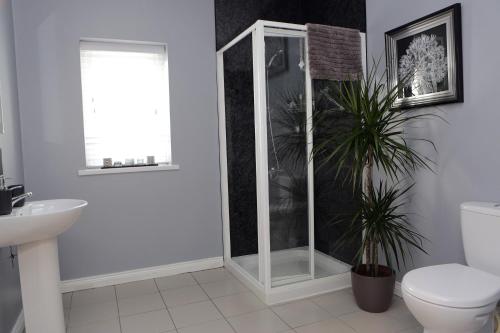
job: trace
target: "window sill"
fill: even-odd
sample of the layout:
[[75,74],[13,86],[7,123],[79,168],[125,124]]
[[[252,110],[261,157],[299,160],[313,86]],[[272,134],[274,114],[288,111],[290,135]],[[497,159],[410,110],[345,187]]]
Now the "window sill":
[[167,165],[165,164],[163,165],[154,166],[134,167],[110,168],[106,169],[94,168],[78,170],[78,175],[81,176],[104,175],[105,174],[116,174],[129,173],[148,172],[165,171],[176,170],[180,170],[179,165],[175,165],[171,164]]

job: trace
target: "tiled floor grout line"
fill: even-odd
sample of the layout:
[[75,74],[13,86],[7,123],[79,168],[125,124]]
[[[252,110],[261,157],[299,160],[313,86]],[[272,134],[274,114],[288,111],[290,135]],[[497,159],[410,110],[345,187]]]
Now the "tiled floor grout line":
[[[286,322],[274,309],[274,307],[295,302],[295,301],[272,305],[267,305],[250,289],[227,270],[222,268],[224,275],[219,279],[218,273],[212,277],[209,273],[207,277],[208,282],[201,282],[205,276],[201,274],[199,281],[192,272],[185,273],[196,283],[189,285],[199,287],[208,299],[187,303],[191,304],[209,301],[215,308],[221,317],[218,319],[213,319],[200,323],[186,326],[186,328],[213,323],[223,319],[232,332],[237,333],[237,325],[233,326],[230,319],[257,313],[260,311],[265,311],[270,310],[269,315],[272,313],[287,329],[287,331],[297,333],[297,329],[334,319],[348,327],[354,332],[359,333],[365,332],[365,328],[361,328],[361,332],[356,330],[357,320],[353,321],[349,318],[340,318],[342,317],[364,312],[359,309],[355,310],[348,308],[349,312],[338,315],[335,311],[329,311],[329,303],[319,300],[314,301],[314,297],[302,299],[302,301],[307,301],[326,312],[329,316],[314,322],[293,327]],[[241,313],[236,312],[236,315],[226,316],[214,300],[221,298],[240,295],[247,293],[255,297],[265,306],[256,309],[252,306],[249,311]],[[223,294],[216,297],[211,297],[203,286],[204,284],[231,280],[231,279],[242,284],[246,287],[244,291],[237,289],[235,293],[232,287],[226,291],[231,291],[228,295]],[[167,305],[167,295],[162,293],[157,279],[153,278],[154,288],[155,293],[159,293],[163,304],[168,315],[172,321],[173,331],[167,331],[170,333],[179,332],[179,329],[174,321],[171,310]],[[396,312],[391,314],[387,313],[383,316],[387,321],[392,323],[396,322],[402,324],[409,323],[403,313],[398,311],[404,310],[404,302],[401,304],[397,303]],[[118,293],[118,285],[113,285],[114,299],[117,309],[118,316],[119,332],[123,333],[122,320],[119,304]],[[75,292],[70,292],[68,296],[68,321],[65,326],[66,332],[69,332],[70,315],[73,308],[76,297]],[[420,326],[406,325],[408,326],[394,331],[399,333],[419,327]],[[180,286],[179,288],[190,287],[188,286]],[[154,311],[154,310],[143,312],[145,313]],[[187,305],[182,303],[180,306]],[[323,305],[318,303],[324,303]]]
[[[295,333],[296,329],[306,326],[322,322],[333,319],[336,319],[340,321],[355,332],[358,332],[346,322],[339,318],[342,316],[359,312],[363,311],[361,310],[349,312],[341,315],[334,315],[322,306],[313,300],[314,296],[313,297],[305,298],[298,301],[309,301],[320,308],[321,309],[327,312],[329,316],[329,318],[318,321],[311,323],[298,326],[294,328],[289,325],[280,317],[278,313],[276,313],[272,307],[273,306],[269,306],[269,307],[273,313],[275,313],[278,318],[288,326],[289,326]],[[283,305],[289,303],[291,302],[287,302],[276,305],[277,306]],[[331,293],[334,293],[338,291],[335,291]],[[293,302],[297,302],[295,301],[290,301]]]
[[153,278],[153,280],[163,302],[165,306],[165,308],[174,326],[175,333],[176,332],[178,332],[178,330],[172,315],[167,305],[163,295],[161,291],[155,278]]
[[[340,317],[343,316],[360,312],[363,311],[360,309],[356,310],[340,314],[341,315],[334,315],[329,312],[326,308],[321,305],[317,303],[311,298],[309,298],[310,301],[322,309],[329,313],[331,317],[340,320]],[[339,291],[335,291],[331,293],[334,293]],[[329,294],[327,293],[328,294],[323,294],[325,295]]]
[[[276,315],[278,319],[294,332],[295,332],[294,328],[292,327],[281,318],[272,308],[273,307],[267,304],[258,297],[253,291],[248,288],[247,288],[257,299],[266,305],[266,309],[269,309],[272,313]],[[241,283],[232,273],[228,271],[224,268],[230,275]],[[249,313],[254,313],[262,310],[264,309],[262,309]],[[246,314],[248,314],[247,312]],[[242,315],[244,315],[243,313]]]
[[237,333],[236,329],[232,326],[228,319],[217,306],[213,300],[204,289],[201,284],[195,277],[191,272],[190,274],[197,284],[207,296],[209,300],[214,306],[221,315],[224,320],[230,327],[233,331],[233,332]]
[[278,313],[276,313],[272,307],[273,306],[268,306],[268,307],[270,310],[272,312],[287,326],[293,331],[295,332],[295,329],[289,325],[285,320],[280,317]]
[[[347,322],[339,317],[342,317],[340,316],[336,318],[338,319],[338,320],[345,325],[350,328],[355,332],[356,332],[358,331]],[[362,311],[361,309],[360,312]],[[352,312],[355,313],[357,312]],[[344,316],[343,314],[342,316]]]
[[113,289],[114,291],[116,304],[117,308],[118,316],[118,321],[119,325],[120,333],[122,333],[121,317],[120,314],[120,308],[118,303],[117,290],[115,285],[113,285]]
[[[350,328],[355,332],[357,332],[355,328],[353,327],[347,322],[340,318],[341,316],[362,312],[362,310],[354,311],[342,314],[343,315],[335,315],[331,313],[326,309],[322,306],[309,297],[305,299],[309,301],[320,308],[328,313],[329,318],[312,323],[308,324],[301,325],[297,327],[292,327],[285,321],[274,311],[273,306],[268,305],[264,303],[267,307],[265,309],[269,309],[272,313],[276,315],[280,321],[286,325],[292,332],[296,332],[296,329],[302,327],[319,323],[329,320],[334,319],[339,320],[343,324]],[[197,279],[193,277],[197,283],[207,295],[211,301],[219,311],[223,317],[230,326],[236,333],[236,330],[231,324],[226,316],[222,313],[213,300],[220,297],[212,298],[208,295],[201,285],[201,284]],[[235,316],[236,317],[246,315],[260,311],[265,310],[260,308],[260,310],[254,311],[249,312]],[[388,314],[386,315],[396,321],[401,322],[396,316],[394,316]],[[258,298],[253,292],[254,291],[249,290],[250,293]],[[236,280],[240,282],[235,276],[231,274]],[[404,329],[399,332],[406,330]],[[221,296],[222,297],[226,296]]]

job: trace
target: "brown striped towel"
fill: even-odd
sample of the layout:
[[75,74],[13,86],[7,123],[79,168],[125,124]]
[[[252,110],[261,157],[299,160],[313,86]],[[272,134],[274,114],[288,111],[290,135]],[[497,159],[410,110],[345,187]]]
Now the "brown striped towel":
[[347,28],[330,26],[315,24],[307,24],[309,65],[312,79],[321,79],[342,81],[356,78],[362,74],[361,45],[359,30]]

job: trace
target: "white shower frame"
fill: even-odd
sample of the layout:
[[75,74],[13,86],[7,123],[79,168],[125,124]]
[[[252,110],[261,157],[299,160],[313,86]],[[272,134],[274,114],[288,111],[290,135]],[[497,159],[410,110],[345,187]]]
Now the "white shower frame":
[[[271,270],[270,227],[268,180],[267,113],[265,59],[265,36],[300,37],[305,39],[306,77],[307,152],[309,157],[313,147],[312,126],[312,82],[310,77],[307,44],[306,26],[295,24],[259,20],[235,38],[217,52],[217,73],[219,132],[221,184],[223,231],[224,253],[224,266],[267,304],[275,304],[351,287],[350,272],[315,279],[315,261],[314,230],[314,176],[313,161],[309,161],[308,170],[309,261],[311,279],[284,285],[272,287]],[[254,111],[257,201],[257,208],[259,276],[258,280],[233,260],[231,256],[228,182],[227,163],[226,133],[223,53],[249,35],[252,35],[254,94]],[[363,69],[366,73],[366,37],[364,33],[360,33],[361,38]]]

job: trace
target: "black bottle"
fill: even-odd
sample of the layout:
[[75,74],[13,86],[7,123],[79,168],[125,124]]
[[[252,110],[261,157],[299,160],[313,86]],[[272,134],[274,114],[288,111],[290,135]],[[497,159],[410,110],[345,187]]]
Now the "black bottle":
[[5,177],[2,175],[0,175],[0,215],[6,215],[11,214],[12,210],[12,191],[5,186]]

